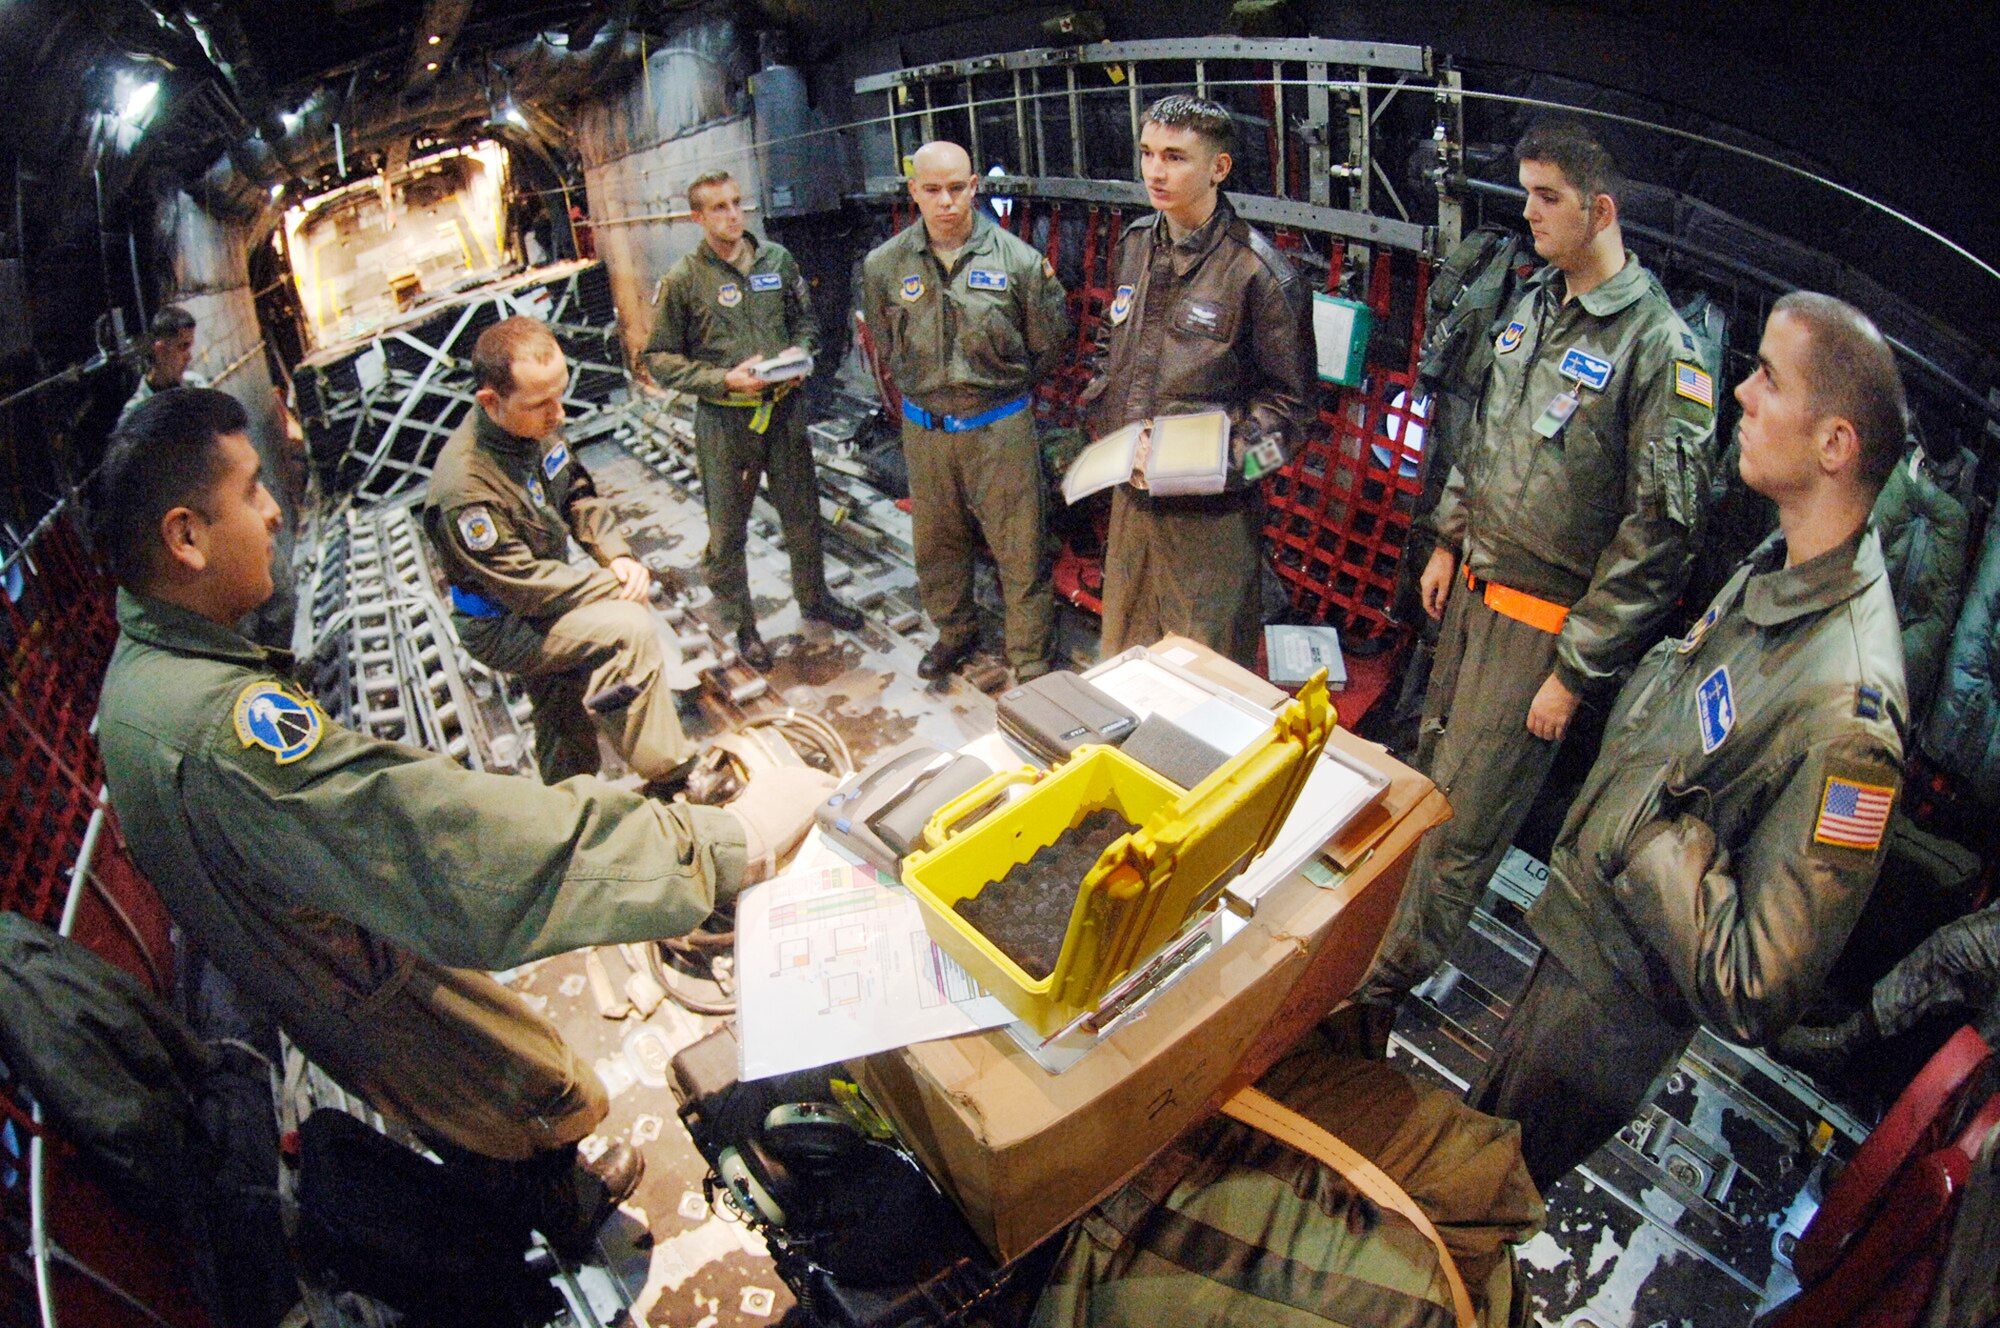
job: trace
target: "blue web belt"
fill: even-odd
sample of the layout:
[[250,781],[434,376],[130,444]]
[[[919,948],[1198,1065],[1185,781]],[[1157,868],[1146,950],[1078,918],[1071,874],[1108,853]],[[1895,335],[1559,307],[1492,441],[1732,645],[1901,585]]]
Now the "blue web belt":
[[924,428],[953,433],[970,431],[993,424],[1019,413],[1030,405],[1031,397],[1025,395],[976,415],[963,417],[929,412],[906,398],[903,404],[905,418]]
[[450,596],[454,610],[473,618],[495,618],[505,616],[506,611],[497,603],[475,592],[467,591],[453,585],[450,589]]

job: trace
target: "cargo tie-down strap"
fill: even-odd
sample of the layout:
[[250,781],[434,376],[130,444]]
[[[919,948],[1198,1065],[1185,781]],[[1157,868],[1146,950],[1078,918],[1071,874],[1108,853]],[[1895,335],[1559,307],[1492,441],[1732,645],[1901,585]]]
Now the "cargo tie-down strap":
[[1319,1126],[1254,1087],[1243,1087],[1221,1105],[1222,1113],[1328,1165],[1377,1206],[1400,1214],[1433,1243],[1452,1296],[1454,1313],[1459,1328],[1475,1328],[1476,1322],[1469,1294],[1449,1250],[1434,1225],[1410,1196],[1374,1163]]
[[1473,576],[1468,564],[1464,574],[1468,589],[1474,593],[1483,595],[1484,603],[1497,613],[1551,634],[1560,632],[1569,612],[1569,607],[1535,597],[1525,592]]
[[761,436],[767,431],[775,406],[787,396],[796,386],[796,380],[789,380],[773,386],[758,394],[731,394],[713,403],[722,406],[753,409],[753,413],[749,425],[750,431]]

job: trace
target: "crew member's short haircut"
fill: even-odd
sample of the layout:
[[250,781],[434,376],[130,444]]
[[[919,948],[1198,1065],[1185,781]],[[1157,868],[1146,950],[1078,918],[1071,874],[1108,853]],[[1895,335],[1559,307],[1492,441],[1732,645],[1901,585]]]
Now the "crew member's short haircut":
[[222,474],[222,453],[216,442],[223,435],[248,431],[248,417],[242,405],[229,394],[209,388],[183,387],[161,391],[137,406],[113,432],[103,461],[85,493],[85,525],[93,548],[122,585],[141,589],[151,578],[161,519],[176,506],[201,510]]
[[702,211],[704,206],[700,194],[707,188],[733,182],[734,176],[727,170],[715,170],[699,175],[689,183],[687,190],[687,199],[690,210],[696,212]]
[[499,321],[481,333],[474,346],[471,361],[477,388],[491,388],[504,397],[514,388],[513,368],[516,361],[524,358],[539,362],[562,355],[561,347],[546,324],[534,318],[518,315]]
[[1834,297],[1817,292],[1797,291],[1782,296],[1772,307],[1771,318],[1783,315],[1796,321],[1807,333],[1809,350],[1805,373],[1812,400],[1822,419],[1840,417],[1852,424],[1861,443],[1861,476],[1871,490],[1879,491],[1904,453],[1909,430],[1908,403],[1893,352],[1874,323],[1858,309]]
[[182,332],[194,329],[197,321],[184,307],[169,304],[163,306],[155,312],[148,324],[148,341],[168,340]]
[[1622,205],[1625,180],[1618,163],[1601,134],[1580,120],[1568,118],[1545,118],[1534,123],[1515,147],[1516,162],[1537,161],[1555,165],[1584,198],[1586,204],[1602,193]]
[[1170,94],[1155,101],[1144,113],[1141,124],[1152,123],[1168,128],[1191,128],[1213,152],[1234,154],[1238,141],[1233,119],[1227,110],[1215,102],[1185,94]]

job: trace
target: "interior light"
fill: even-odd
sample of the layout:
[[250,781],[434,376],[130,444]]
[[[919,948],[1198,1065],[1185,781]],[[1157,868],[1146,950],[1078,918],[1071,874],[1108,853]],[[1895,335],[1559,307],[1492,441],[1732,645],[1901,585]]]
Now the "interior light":
[[280,111],[279,117],[284,130],[288,135],[297,129],[300,118],[297,113],[290,111]]
[[439,62],[435,61],[426,62],[425,68],[427,72],[436,72],[439,68]]
[[270,198],[274,201],[280,198],[284,192],[285,186],[283,182],[273,184],[270,189]]
[[528,122],[518,107],[510,104],[503,115],[503,119],[523,129],[528,128]]
[[441,44],[442,38],[440,34],[433,33],[428,36],[427,40],[428,44],[433,46]]
[[158,80],[151,80],[141,83],[130,81],[126,75],[119,75],[120,88],[118,116],[127,123],[137,123],[145,117],[153,106],[159,91]]

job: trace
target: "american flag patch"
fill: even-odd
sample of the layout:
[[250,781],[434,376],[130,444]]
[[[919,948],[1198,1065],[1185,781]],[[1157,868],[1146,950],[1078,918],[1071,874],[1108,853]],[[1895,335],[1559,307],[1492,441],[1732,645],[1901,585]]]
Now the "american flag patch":
[[1882,842],[1895,794],[1894,787],[1862,783],[1830,775],[1826,781],[1813,842],[1868,851],[1876,850]]
[[1695,365],[1676,361],[1675,366],[1675,390],[1678,395],[1712,409],[1714,405],[1714,389],[1712,377],[1705,371]]

